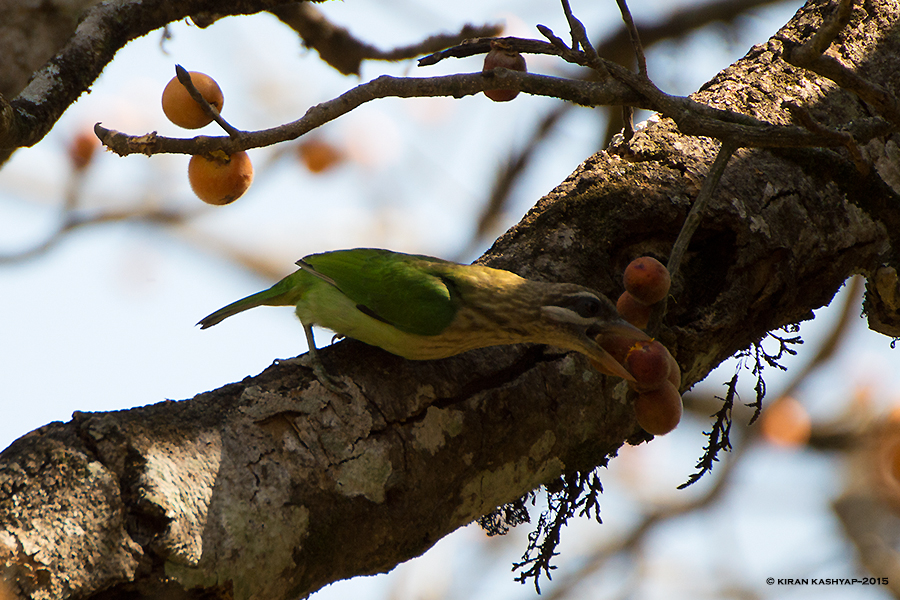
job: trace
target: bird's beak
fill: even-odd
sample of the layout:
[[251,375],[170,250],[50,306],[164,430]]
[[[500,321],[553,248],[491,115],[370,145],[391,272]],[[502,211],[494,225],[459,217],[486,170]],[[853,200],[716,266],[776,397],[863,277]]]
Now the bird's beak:
[[652,340],[652,338],[639,329],[624,321],[618,321],[601,325],[598,331],[589,331],[593,338],[593,351],[588,354],[594,367],[602,372],[614,375],[634,383],[634,377],[627,371],[623,365],[628,352],[636,342]]

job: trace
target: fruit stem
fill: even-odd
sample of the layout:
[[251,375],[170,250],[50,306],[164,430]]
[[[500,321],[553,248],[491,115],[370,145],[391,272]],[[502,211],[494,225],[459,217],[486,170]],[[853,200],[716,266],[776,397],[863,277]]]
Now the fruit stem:
[[175,67],[177,79],[186,89],[193,100],[199,104],[207,115],[213,119],[231,138],[238,138],[242,132],[232,126],[220,116],[219,112],[206,100],[192,82],[189,72],[180,65],[176,63]]

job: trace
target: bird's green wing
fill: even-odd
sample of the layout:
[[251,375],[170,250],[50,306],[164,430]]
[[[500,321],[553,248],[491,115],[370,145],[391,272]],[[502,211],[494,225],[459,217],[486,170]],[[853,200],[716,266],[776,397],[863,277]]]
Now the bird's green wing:
[[360,248],[349,250],[343,250],[307,256],[301,261],[329,279],[366,314],[390,324],[407,333],[422,335],[438,335],[453,321],[458,309],[458,302],[441,274],[445,270],[459,265],[431,257],[398,253],[379,249]]

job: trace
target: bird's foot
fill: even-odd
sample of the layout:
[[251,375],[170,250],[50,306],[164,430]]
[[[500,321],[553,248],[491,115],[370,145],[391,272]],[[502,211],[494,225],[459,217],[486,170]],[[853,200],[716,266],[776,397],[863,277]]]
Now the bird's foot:
[[308,354],[297,357],[295,360],[301,365],[312,370],[317,381],[324,387],[336,394],[345,396],[349,394],[350,389],[348,385],[339,381],[328,374],[319,358],[318,353],[309,352]]
[[318,361],[314,361],[311,366],[315,376],[319,383],[334,393],[340,395],[347,395],[349,392],[349,386],[334,379],[326,372],[322,364]]
[[315,343],[311,326],[305,323],[303,325],[309,351],[305,358],[311,368],[320,384],[336,394],[341,395],[347,395],[349,392],[349,387],[344,384],[338,382],[327,373],[320,359]]

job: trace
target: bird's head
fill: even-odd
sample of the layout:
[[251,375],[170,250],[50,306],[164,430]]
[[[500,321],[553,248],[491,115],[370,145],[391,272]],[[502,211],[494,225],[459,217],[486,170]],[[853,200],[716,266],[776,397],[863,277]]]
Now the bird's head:
[[577,351],[596,361],[608,371],[629,381],[635,381],[630,373],[595,341],[599,337],[609,340],[638,342],[652,339],[647,334],[628,323],[621,318],[612,302],[603,295],[586,288],[572,284],[555,284],[547,289],[541,298],[540,316],[548,343],[559,347]]

